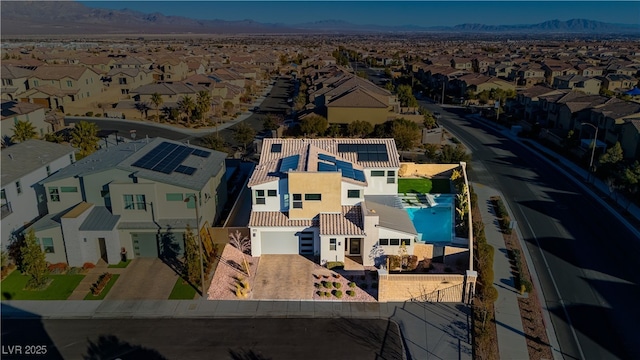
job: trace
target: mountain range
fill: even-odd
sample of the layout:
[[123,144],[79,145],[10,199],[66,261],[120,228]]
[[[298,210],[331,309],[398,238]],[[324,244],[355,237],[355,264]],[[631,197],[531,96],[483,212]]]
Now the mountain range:
[[[462,24],[449,27],[445,26],[429,27],[414,25],[390,26],[374,25],[361,25],[339,20],[325,20],[307,23],[291,24],[274,24],[257,22],[249,19],[240,21],[214,20],[200,20],[176,16],[167,16],[160,13],[145,13],[126,9],[114,10],[90,8],[80,3],[71,1],[2,1],[1,30],[3,37],[14,35],[132,34],[179,34],[192,33],[196,34],[217,33],[223,34],[274,33],[362,33],[389,32],[473,33],[517,33],[521,34],[534,33],[542,34],[547,33],[640,34],[640,25],[606,23],[583,19],[574,19],[566,21],[552,20],[536,24],[510,25]],[[153,9],[153,2],[149,2],[149,9]]]

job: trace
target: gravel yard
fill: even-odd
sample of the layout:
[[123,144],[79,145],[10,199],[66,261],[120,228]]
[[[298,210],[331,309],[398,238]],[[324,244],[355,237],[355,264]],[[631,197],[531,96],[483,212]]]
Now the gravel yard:
[[[248,277],[243,268],[243,254],[237,249],[231,245],[227,244],[222,252],[221,259],[215,271],[208,293],[208,300],[237,300],[236,291],[237,278],[241,277],[248,280],[250,288],[254,286],[254,281],[258,266],[259,257],[252,257],[246,254],[244,257],[249,264],[250,274]],[[252,299],[252,293],[250,292],[246,299]]]

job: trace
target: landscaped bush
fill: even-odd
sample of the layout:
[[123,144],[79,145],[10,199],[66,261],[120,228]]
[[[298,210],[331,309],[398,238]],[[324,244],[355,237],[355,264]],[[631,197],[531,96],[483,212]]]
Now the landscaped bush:
[[532,292],[532,285],[529,281],[525,279],[524,275],[524,271],[522,262],[521,253],[518,249],[512,249],[509,254],[514,262],[516,273],[514,277],[514,284],[515,288],[519,290],[521,293],[528,292]]
[[330,297],[331,295],[331,293],[326,291],[323,293],[325,297]]
[[350,288],[355,288],[357,286],[355,282],[349,282],[348,285]]
[[48,264],[48,269],[51,275],[52,274],[64,274],[68,269],[68,265],[65,263],[56,263],[54,264]]
[[507,234],[511,234],[512,231],[510,218],[503,202],[499,197],[493,197],[492,200],[496,214],[499,219],[499,224],[502,230]]
[[336,261],[334,262],[327,262],[326,265],[327,269],[340,268],[344,269],[344,262]]
[[88,112],[87,113],[86,111],[85,116],[90,117],[91,117],[95,114],[91,111]]
[[343,294],[342,291],[338,290],[333,290],[333,295],[339,299],[342,298]]
[[415,270],[417,267],[418,261],[418,257],[415,255],[409,255],[407,264],[408,262],[407,269],[405,270],[411,271]]
[[100,113],[98,113],[93,116],[97,117],[101,117],[103,115]]
[[100,294],[111,278],[113,274],[106,272],[99,276],[98,280],[93,284],[92,285],[90,289],[92,294],[92,295],[96,296]]
[[342,285],[341,283],[337,282],[333,282],[333,287],[337,289],[340,289]]
[[322,291],[318,291],[320,290],[316,291],[316,294],[321,297],[324,296],[324,292]]
[[355,291],[353,290],[348,290],[347,293],[347,295],[351,297],[355,296]]
[[314,283],[314,287],[316,288],[320,288],[321,286],[321,284],[319,283]]
[[79,274],[82,270],[81,268],[77,267],[72,267],[68,269],[67,274],[70,275],[75,275]]
[[399,255],[388,255],[389,263],[389,269],[387,270],[394,271],[414,271],[417,267],[418,261],[418,257],[414,255],[405,256],[406,262],[406,266],[403,266],[403,257]]
[[95,264],[94,264],[90,262],[87,262],[83,264],[82,268],[83,270],[87,270],[95,268]]
[[324,288],[331,289],[333,285],[332,282],[328,281],[323,281],[322,284]]

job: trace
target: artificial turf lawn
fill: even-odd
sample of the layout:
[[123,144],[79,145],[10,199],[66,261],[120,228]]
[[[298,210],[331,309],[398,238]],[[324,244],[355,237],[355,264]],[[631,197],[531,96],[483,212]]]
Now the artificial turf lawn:
[[29,277],[20,273],[19,271],[15,270],[6,278],[0,284],[2,295],[2,300],[66,300],[78,285],[85,275],[48,275],[53,280],[45,290],[25,290]]
[[108,268],[126,268],[129,264],[131,261],[131,259],[130,259],[125,262],[122,262],[122,261],[117,264],[108,265]]
[[412,193],[416,193],[423,194],[427,193],[442,194],[446,194],[451,193],[450,184],[450,179],[428,179],[424,178],[416,179],[404,179],[400,178],[402,179],[398,179],[398,194]]
[[175,284],[169,297],[170,300],[182,300],[184,299],[193,300],[197,291],[188,283],[181,278],[178,278]]
[[85,296],[84,300],[103,300],[110,290],[120,275],[118,274],[112,274],[112,276],[108,283],[105,286],[99,295],[96,296],[92,295],[91,291]]

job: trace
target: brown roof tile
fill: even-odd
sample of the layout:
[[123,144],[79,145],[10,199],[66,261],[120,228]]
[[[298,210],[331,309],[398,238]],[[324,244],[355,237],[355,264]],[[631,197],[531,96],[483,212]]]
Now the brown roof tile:
[[364,235],[362,211],[360,206],[342,206],[342,213],[339,214],[335,213],[321,213],[319,216],[319,221],[320,235]]

